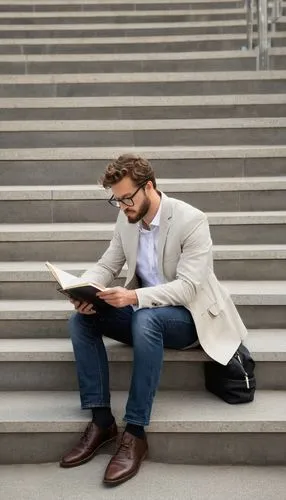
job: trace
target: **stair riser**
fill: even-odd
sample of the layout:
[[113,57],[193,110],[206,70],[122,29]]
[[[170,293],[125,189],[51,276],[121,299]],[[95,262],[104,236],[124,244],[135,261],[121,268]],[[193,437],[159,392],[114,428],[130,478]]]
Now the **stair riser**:
[[[225,40],[204,40],[169,42],[167,40],[163,42],[151,43],[140,42],[138,43],[113,43],[99,44],[93,43],[79,44],[75,43],[63,44],[50,44],[26,45],[22,44],[4,45],[0,45],[0,54],[78,54],[107,54],[114,53],[118,54],[151,53],[176,52],[193,51],[197,52],[202,51],[237,50],[246,45],[246,40],[242,37],[238,40],[234,40],[230,38]],[[278,41],[283,45],[283,39]]]
[[[56,185],[75,184],[92,184],[96,183],[109,161],[108,159],[104,160],[78,160],[68,159],[65,160],[5,161],[0,162],[0,185],[4,186],[9,185],[28,185],[32,186],[39,185]],[[252,176],[286,176],[286,163],[285,158],[248,158],[226,159],[222,158],[198,159],[150,160],[158,177],[167,178],[185,178],[186,174],[190,178],[208,178]],[[176,168],[174,171],[174,164]]]
[[65,73],[69,74],[98,73],[131,73],[154,72],[181,72],[228,71],[247,71],[256,69],[256,62],[253,56],[238,58],[230,57],[228,58],[213,58],[188,60],[156,61],[149,60],[139,61],[113,61],[109,62],[95,61],[85,61],[67,62],[63,61],[57,62],[31,62],[26,63],[22,62],[1,62],[0,74],[16,74],[20,75],[29,74],[61,74]]
[[50,12],[54,13],[55,11],[59,12],[94,11],[98,12],[111,11],[141,11],[164,10],[171,10],[188,9],[193,10],[210,9],[234,9],[243,7],[243,1],[232,1],[228,2],[218,2],[214,4],[210,4],[209,2],[183,2],[179,3],[167,2],[158,2],[150,3],[138,2],[126,3],[122,2],[116,3],[106,3],[105,1],[101,3],[82,3],[79,1],[77,5],[76,3],[57,5],[51,5],[47,4],[41,5],[40,2],[33,5],[9,5],[9,3],[0,5],[0,12]]
[[[32,261],[44,261],[48,260],[57,261],[65,261],[68,254],[70,261],[92,261],[98,259],[108,245],[108,241],[100,241],[83,239],[83,241],[26,241],[0,242],[0,260],[5,261],[21,261],[25,260]],[[246,225],[233,225],[211,226],[211,233],[214,244],[218,245],[227,244],[286,244],[286,237],[285,224],[265,224],[262,226],[259,224],[252,224]]]
[[[26,362],[0,362],[0,390],[3,391],[78,391],[78,386],[76,371],[76,367],[74,362],[33,362],[30,361]],[[184,390],[182,391],[204,390],[204,382],[203,363],[197,362],[165,362],[161,376],[159,390]],[[286,390],[286,362],[257,362],[256,371],[257,385],[257,389],[272,390]],[[132,373],[132,362],[109,362],[110,376],[110,386],[111,390],[128,391],[130,384]]]
[[284,38],[272,38],[272,39],[271,43],[272,47],[285,47],[286,43],[286,39]]
[[[115,222],[118,212],[104,200],[77,200],[79,199],[54,201],[46,200],[34,200],[32,201],[27,199],[22,201],[0,201],[0,223],[21,223],[84,222]],[[258,211],[264,211],[286,210],[286,194],[284,190],[278,191],[270,191],[220,192],[193,193],[167,192],[168,196],[174,197],[193,205],[203,211],[208,212]]]
[[[195,432],[189,433],[148,433],[149,452],[148,456],[150,460],[167,463],[202,464],[218,464],[269,465],[286,464],[285,456],[286,434],[282,433],[231,433],[227,432],[209,433],[199,433]],[[57,462],[62,455],[74,447],[78,442],[81,433],[58,432],[43,433],[33,433],[29,432],[0,434],[0,464],[38,463]],[[115,443],[105,447],[100,453],[115,453]]]
[[78,131],[43,131],[37,132],[35,127],[35,131],[11,132],[2,132],[0,139],[0,148],[17,148],[90,147],[146,147],[150,146],[155,147],[175,145],[176,146],[196,146],[239,145],[259,145],[263,144],[276,145],[286,145],[286,128],[279,127],[269,128],[250,128],[236,129],[232,127],[228,128],[211,129],[137,130],[109,131],[100,130]]
[[[215,260],[214,265],[216,274],[219,279],[226,280],[279,280],[286,280],[286,260],[275,260]],[[36,282],[23,281],[13,282],[5,282],[3,278],[0,283],[0,297],[6,300],[34,300],[41,299],[54,300],[65,299],[56,290],[54,283],[42,281]],[[124,283],[124,278],[120,278],[114,282],[121,287]]]
[[[215,260],[214,265],[216,274],[219,279],[226,280],[286,280],[286,260],[275,260]],[[11,282],[6,282],[1,278],[0,287],[0,297],[6,300],[36,300],[40,299],[53,300],[65,299],[56,290],[54,283],[42,281],[36,282],[23,281]],[[116,284],[122,286],[124,283],[124,277],[116,280]]]
[[[68,337],[68,324],[67,320],[48,320],[44,321],[36,319],[30,320],[0,320],[0,338],[6,339],[11,338],[15,339],[22,338],[64,338]],[[23,296],[22,299],[26,299]]]
[[[234,81],[203,81],[169,82],[115,83],[85,83],[39,84],[30,83],[28,84],[4,84],[0,85],[0,97],[79,97],[104,96],[108,95],[113,96],[170,96],[193,95],[201,95],[265,94],[285,93],[286,83],[285,79],[277,80],[252,80],[240,81],[238,73],[238,80]],[[160,61],[154,61],[157,66],[157,71],[160,71]],[[241,59],[241,65],[245,60]]]
[[1,29],[1,38],[6,39],[15,38],[13,39],[50,38],[68,38],[101,37],[121,37],[151,36],[186,35],[221,34],[240,33],[245,34],[245,26],[241,25],[220,26],[217,20],[217,26],[209,26],[187,27],[183,26],[179,27],[169,27],[149,28],[147,24],[141,28],[131,28],[118,29],[114,28],[98,29],[77,29],[76,25],[70,29],[47,29],[31,30],[28,29],[19,31],[18,29],[10,30]]
[[242,317],[245,325],[250,329],[281,329],[285,328],[286,320],[286,310],[285,306],[268,306],[263,305],[259,306],[253,305],[252,306],[246,305],[236,307]]
[[58,17],[53,13],[48,17],[31,17],[23,18],[19,17],[1,18],[1,25],[27,25],[27,30],[30,25],[45,25],[56,24],[60,25],[65,24],[87,24],[105,24],[109,23],[118,24],[127,24],[142,23],[142,26],[147,25],[149,23],[184,22],[201,22],[230,20],[245,19],[245,13],[240,10],[236,11],[235,9],[229,13],[222,13],[218,11],[208,12],[206,8],[206,13],[192,13],[192,9],[188,14],[184,13],[168,14],[157,14],[155,13],[142,15],[138,16],[135,12],[134,15],[121,15],[114,13],[114,16],[97,16],[91,12],[89,16],[81,16],[79,12],[78,17],[72,17],[67,15],[64,17]]
[[[34,316],[34,319],[17,319],[15,311],[15,319],[7,320],[0,320],[0,338],[64,338],[68,337],[68,324],[67,319],[70,315],[70,313],[63,315],[63,319],[37,319],[38,316]],[[266,305],[258,306],[247,306],[238,306],[237,308],[247,328],[256,329],[281,329],[285,328],[286,316],[285,305],[277,306]]]
[[104,107],[100,108],[92,107],[71,108],[67,107],[61,108],[25,108],[3,109],[0,112],[0,119],[4,121],[23,120],[102,120],[110,119],[111,120],[146,119],[202,119],[220,118],[267,117],[286,117],[286,103],[274,104],[266,104],[240,105],[241,104],[226,105],[214,105],[190,106],[187,104],[184,106],[167,106]]
[[148,440],[151,460],[162,462],[194,464],[224,464],[263,465],[286,464],[285,456],[286,434],[282,433],[225,433],[222,431],[218,433],[178,433],[168,434],[164,433],[148,434]]

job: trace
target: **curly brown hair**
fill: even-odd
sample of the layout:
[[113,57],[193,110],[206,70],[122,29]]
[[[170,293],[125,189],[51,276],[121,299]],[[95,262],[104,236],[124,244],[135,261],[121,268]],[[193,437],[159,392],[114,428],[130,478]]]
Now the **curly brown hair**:
[[145,181],[151,180],[155,189],[156,189],[156,181],[154,172],[152,166],[148,160],[136,155],[132,154],[123,154],[115,160],[108,164],[106,168],[103,176],[100,181],[104,188],[109,188],[123,179],[124,177],[129,176],[135,184],[139,186],[141,184]]

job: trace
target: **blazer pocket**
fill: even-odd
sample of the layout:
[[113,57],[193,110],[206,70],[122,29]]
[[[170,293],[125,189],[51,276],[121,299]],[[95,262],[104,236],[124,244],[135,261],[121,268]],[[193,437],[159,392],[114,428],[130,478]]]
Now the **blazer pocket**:
[[222,308],[217,302],[215,302],[209,306],[208,307],[207,309],[209,314],[214,317],[218,316],[223,309]]

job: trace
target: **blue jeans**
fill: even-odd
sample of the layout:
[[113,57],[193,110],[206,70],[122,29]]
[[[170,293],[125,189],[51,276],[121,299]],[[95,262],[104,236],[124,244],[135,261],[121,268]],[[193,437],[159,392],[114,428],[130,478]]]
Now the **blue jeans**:
[[149,424],[153,400],[159,382],[163,359],[163,348],[182,349],[195,343],[198,337],[193,319],[189,311],[181,306],[172,306],[156,308],[145,308],[134,311],[132,306],[119,309],[115,308],[104,315],[98,313],[94,315],[87,315],[76,313],[70,318],[69,326],[76,362],[82,409],[110,406],[109,371],[106,350],[102,339],[103,335],[129,345],[133,346],[134,356],[132,378],[124,420],[129,423],[145,426]]

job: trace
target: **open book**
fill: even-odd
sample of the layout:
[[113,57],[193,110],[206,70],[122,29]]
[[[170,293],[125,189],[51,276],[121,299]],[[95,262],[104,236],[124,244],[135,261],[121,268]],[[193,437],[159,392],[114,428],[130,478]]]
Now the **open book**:
[[65,295],[70,298],[83,302],[85,301],[89,303],[94,305],[95,310],[99,310],[108,308],[113,307],[105,302],[105,301],[96,296],[96,293],[105,289],[105,287],[101,285],[85,281],[81,278],[75,276],[67,272],[62,270],[56,266],[46,261],[46,265],[50,272],[58,283],[59,287],[58,286],[57,290]]

